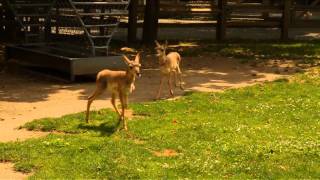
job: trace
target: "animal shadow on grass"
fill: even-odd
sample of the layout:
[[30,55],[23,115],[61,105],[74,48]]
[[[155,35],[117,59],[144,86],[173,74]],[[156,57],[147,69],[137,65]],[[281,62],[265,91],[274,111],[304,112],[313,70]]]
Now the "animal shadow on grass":
[[93,124],[87,123],[89,124],[79,124],[78,127],[79,128],[84,130],[97,132],[100,133],[101,136],[110,136],[117,131],[118,125],[119,127],[119,122],[118,122],[115,124],[108,122],[103,122],[105,123],[97,124]]

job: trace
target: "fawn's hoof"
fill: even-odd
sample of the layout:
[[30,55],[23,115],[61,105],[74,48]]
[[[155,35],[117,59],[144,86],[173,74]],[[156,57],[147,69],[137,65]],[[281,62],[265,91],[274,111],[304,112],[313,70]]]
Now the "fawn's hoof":
[[119,132],[123,130],[126,131],[128,131],[128,128],[126,127],[118,127],[116,130],[116,132]]
[[174,93],[171,89],[170,91],[170,95],[173,96],[174,96]]

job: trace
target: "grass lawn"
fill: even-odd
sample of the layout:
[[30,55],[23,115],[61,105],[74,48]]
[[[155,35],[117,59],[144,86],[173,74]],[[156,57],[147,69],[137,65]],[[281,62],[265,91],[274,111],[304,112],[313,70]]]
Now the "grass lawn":
[[229,90],[223,93],[188,93],[182,98],[172,101],[161,101],[131,105],[136,115],[129,123],[129,132],[113,133],[117,123],[116,114],[110,110],[103,110],[92,113],[92,121],[88,124],[84,123],[84,113],[73,114],[58,118],[45,118],[28,123],[24,127],[32,130],[57,131],[66,133],[55,133],[39,139],[32,139],[22,142],[0,143],[0,161],[10,161],[15,163],[16,170],[24,172],[35,172],[30,178],[103,178],[120,179],[134,178],[151,179],[166,178],[170,179],[183,178],[193,179],[200,178],[320,178],[320,77],[319,69],[307,74],[296,75],[293,80],[280,80],[275,82],[239,89]]
[[189,42],[184,43],[182,42],[178,43],[186,49],[181,52],[186,56],[189,55],[193,56],[196,55],[200,55],[204,53],[212,53],[216,54],[220,56],[226,56],[245,59],[268,59],[272,58],[281,59],[289,59],[304,60],[307,62],[311,62],[315,59],[320,59],[320,40],[308,41],[291,41],[287,42],[263,41],[245,41],[241,41],[229,41],[224,43],[206,42]]

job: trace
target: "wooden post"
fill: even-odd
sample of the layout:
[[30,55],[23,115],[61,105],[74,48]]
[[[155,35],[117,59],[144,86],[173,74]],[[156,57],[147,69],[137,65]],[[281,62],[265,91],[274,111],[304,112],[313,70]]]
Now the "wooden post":
[[136,42],[137,40],[137,33],[138,25],[137,21],[138,11],[138,0],[131,0],[130,3],[129,8],[129,12],[128,29],[128,42]]
[[281,40],[288,40],[289,38],[289,29],[291,17],[291,12],[292,0],[284,0],[283,13],[282,21],[281,36]]
[[55,5],[56,11],[55,15],[56,19],[56,23],[54,24],[56,24],[55,28],[55,32],[57,36],[60,32],[59,31],[60,16],[60,8],[58,4],[57,3],[56,1]]
[[51,34],[51,15],[49,15],[49,16],[45,18],[45,39],[43,39],[47,42],[50,42]]
[[12,13],[10,13],[7,9],[6,11],[6,17],[5,17],[7,22],[6,29],[7,36],[8,40],[13,41],[11,42],[16,42],[17,40],[17,36],[18,30],[17,32],[16,22],[14,21],[14,17]]
[[144,16],[143,33],[143,43],[148,44],[152,44],[157,39],[158,27],[158,16],[160,8],[160,0],[147,0],[146,3]]
[[217,21],[216,34],[216,38],[218,41],[222,41],[225,40],[226,36],[226,28],[227,22],[226,17],[227,13],[226,12],[227,0],[218,0],[218,14]]
[[[105,32],[105,28],[101,27],[100,26],[99,31],[100,35],[103,36],[107,33],[109,32]],[[104,22],[104,17],[102,14],[99,18],[101,24],[105,23]],[[101,13],[105,13],[106,9],[104,6],[101,6]],[[109,29],[106,30],[109,31]]]
[[[269,18],[269,13],[267,12],[263,12],[263,14],[262,15],[264,20],[270,19]],[[262,3],[263,6],[267,6],[268,5],[269,7],[270,3],[271,5],[270,0],[263,0]]]
[[4,10],[3,3],[0,7],[0,39],[1,41],[4,36],[4,31],[5,23],[5,19],[2,17],[6,16],[4,14]]

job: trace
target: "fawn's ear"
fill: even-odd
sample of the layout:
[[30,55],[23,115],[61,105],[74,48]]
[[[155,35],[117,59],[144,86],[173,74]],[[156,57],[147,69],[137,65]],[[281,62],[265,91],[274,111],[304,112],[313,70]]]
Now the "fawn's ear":
[[160,43],[156,40],[155,39],[155,43],[157,47],[161,47]]
[[130,64],[130,60],[127,56],[123,55],[123,59],[126,64],[129,65]]
[[140,56],[141,58],[140,53],[139,51],[135,57],[135,61],[136,63],[140,63]]

